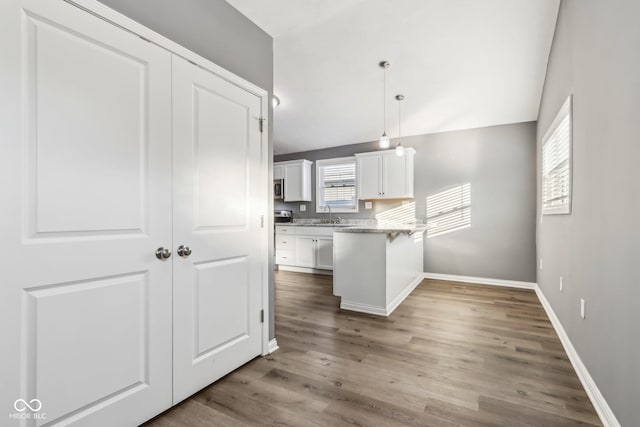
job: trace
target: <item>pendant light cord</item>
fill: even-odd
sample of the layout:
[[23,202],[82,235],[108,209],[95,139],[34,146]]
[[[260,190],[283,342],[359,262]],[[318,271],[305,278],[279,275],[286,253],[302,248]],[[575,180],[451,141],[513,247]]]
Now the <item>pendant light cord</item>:
[[401,104],[402,100],[398,100],[398,112],[399,120],[398,124],[399,130],[398,137],[401,138]]
[[383,134],[387,135],[386,134],[386,79],[387,67],[383,68]]

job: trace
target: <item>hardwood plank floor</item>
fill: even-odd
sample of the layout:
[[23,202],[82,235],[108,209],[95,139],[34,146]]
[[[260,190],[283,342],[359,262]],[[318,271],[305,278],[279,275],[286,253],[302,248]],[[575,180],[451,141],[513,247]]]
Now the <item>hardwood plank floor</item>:
[[424,280],[389,318],[339,310],[339,298],[332,296],[332,277],[279,271],[276,275],[275,330],[280,349],[268,357],[259,357],[146,424],[150,427],[187,426],[229,426],[252,425],[307,426],[601,426],[599,420],[534,292],[524,290],[432,280]]

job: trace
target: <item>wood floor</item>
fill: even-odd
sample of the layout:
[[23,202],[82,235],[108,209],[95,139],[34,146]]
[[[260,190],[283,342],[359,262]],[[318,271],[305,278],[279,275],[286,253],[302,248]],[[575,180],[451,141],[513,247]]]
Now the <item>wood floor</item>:
[[332,296],[332,277],[276,271],[276,335],[280,349],[272,355],[256,359],[151,421],[147,426],[233,426],[256,425],[303,426],[546,426],[602,425],[599,420],[535,294],[531,291],[430,280],[423,281],[389,318],[340,311],[339,299]]

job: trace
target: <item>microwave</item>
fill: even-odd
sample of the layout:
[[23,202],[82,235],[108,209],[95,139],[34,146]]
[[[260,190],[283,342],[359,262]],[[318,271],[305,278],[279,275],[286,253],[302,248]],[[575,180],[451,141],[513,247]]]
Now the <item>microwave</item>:
[[284,179],[274,179],[274,187],[273,185],[274,191],[274,199],[284,199]]

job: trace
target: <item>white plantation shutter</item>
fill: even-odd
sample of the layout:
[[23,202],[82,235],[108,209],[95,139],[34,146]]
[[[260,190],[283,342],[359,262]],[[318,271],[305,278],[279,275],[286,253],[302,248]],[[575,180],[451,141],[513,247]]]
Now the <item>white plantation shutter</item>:
[[544,136],[542,142],[542,214],[568,214],[571,210],[571,157],[572,135],[572,97],[570,96],[566,101]]
[[330,206],[332,212],[357,212],[356,187],[356,163],[354,158],[341,158],[339,159],[333,159],[321,160],[317,162],[316,177],[317,185],[316,189],[317,209],[318,212],[328,212],[327,206]]

